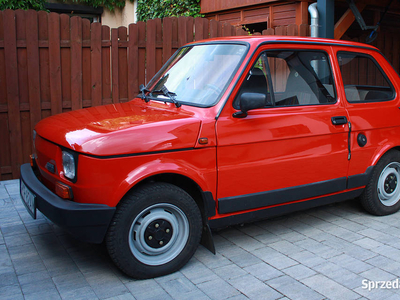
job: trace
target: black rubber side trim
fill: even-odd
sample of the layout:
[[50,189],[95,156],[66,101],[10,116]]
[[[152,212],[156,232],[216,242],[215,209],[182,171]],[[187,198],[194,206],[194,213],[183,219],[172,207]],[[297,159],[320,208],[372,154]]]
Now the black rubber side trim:
[[347,189],[351,189],[359,187],[366,186],[367,185],[369,181],[375,166],[372,166],[368,167],[365,173],[361,174],[353,175],[348,177],[347,188]]
[[86,242],[101,243],[103,240],[115,211],[115,207],[110,207],[103,204],[84,204],[62,199],[56,195],[43,185],[35,175],[29,163],[21,165],[21,179],[29,189],[35,196],[36,208],[40,211],[53,222],[77,238]]
[[288,204],[245,213],[217,219],[209,220],[209,224],[212,229],[222,228],[233,225],[253,222],[290,213],[293,212],[333,203],[348,200],[360,196],[363,190],[364,189],[360,189],[351,191],[306,201]]
[[345,177],[310,184],[287,188],[264,192],[231,197],[218,199],[218,210],[220,214],[223,214],[252,209],[285,203],[324,195],[342,191],[346,189],[347,178]]
[[207,191],[206,192],[202,192],[202,196],[204,201],[205,214],[207,218],[208,218],[212,217],[216,215],[216,203],[211,192]]

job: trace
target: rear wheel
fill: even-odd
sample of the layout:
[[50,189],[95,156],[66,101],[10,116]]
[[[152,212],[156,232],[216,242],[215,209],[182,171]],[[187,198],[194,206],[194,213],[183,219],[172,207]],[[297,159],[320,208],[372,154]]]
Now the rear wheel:
[[364,208],[369,212],[375,215],[388,215],[397,212],[400,208],[400,152],[393,150],[383,155],[375,167],[372,176],[361,197],[361,202]]
[[201,236],[202,222],[199,208],[191,196],[181,189],[173,185],[165,183],[154,183],[142,187],[128,194],[120,203],[111,224],[106,238],[107,248],[112,259],[119,268],[128,275],[135,278],[151,278],[171,273],[178,270],[191,258],[198,246]]

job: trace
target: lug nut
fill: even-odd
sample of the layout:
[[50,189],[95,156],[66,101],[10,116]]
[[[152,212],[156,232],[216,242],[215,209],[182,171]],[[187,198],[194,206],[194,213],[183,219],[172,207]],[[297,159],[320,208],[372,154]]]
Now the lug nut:
[[153,240],[151,239],[154,237],[150,236],[148,238],[149,240]]
[[159,245],[163,245],[163,241],[161,241],[160,240]]
[[159,228],[159,224],[157,222],[155,225],[155,228]]
[[168,229],[166,229],[166,233],[169,233],[171,231]]

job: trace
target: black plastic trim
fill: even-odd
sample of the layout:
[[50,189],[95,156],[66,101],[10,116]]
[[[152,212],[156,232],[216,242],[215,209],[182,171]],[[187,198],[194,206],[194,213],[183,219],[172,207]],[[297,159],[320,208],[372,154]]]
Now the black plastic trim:
[[264,192],[218,199],[218,210],[220,214],[232,213],[235,212],[252,209],[291,202],[324,195],[342,191],[346,189],[347,178],[345,177],[310,184],[287,188]]
[[216,203],[211,192],[207,191],[206,192],[202,192],[202,196],[204,201],[205,214],[207,218],[208,218],[212,217],[216,215]]
[[369,181],[375,166],[372,166],[368,167],[365,173],[361,174],[353,175],[348,177],[347,188],[347,189],[351,189],[359,187],[362,187],[367,185]]
[[363,190],[364,189],[359,189],[351,191],[310,200],[300,202],[277,206],[250,212],[235,215],[221,218],[217,219],[209,220],[209,224],[212,229],[222,228],[233,225],[253,222],[290,213],[293,212],[333,203],[348,200],[360,196]]
[[29,189],[36,197],[36,208],[40,211],[53,222],[75,237],[86,242],[98,243],[102,242],[108,229],[116,208],[101,204],[88,204],[78,203],[60,198],[43,185],[35,175],[29,163],[21,165],[21,179]]

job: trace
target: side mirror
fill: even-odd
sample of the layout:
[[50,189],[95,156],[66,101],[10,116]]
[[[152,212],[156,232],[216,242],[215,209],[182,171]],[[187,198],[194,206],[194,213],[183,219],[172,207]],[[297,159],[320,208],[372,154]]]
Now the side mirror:
[[238,118],[243,118],[247,117],[247,112],[250,110],[261,108],[267,105],[267,99],[265,94],[259,93],[243,93],[240,98],[240,107],[241,111],[233,113],[233,117]]

